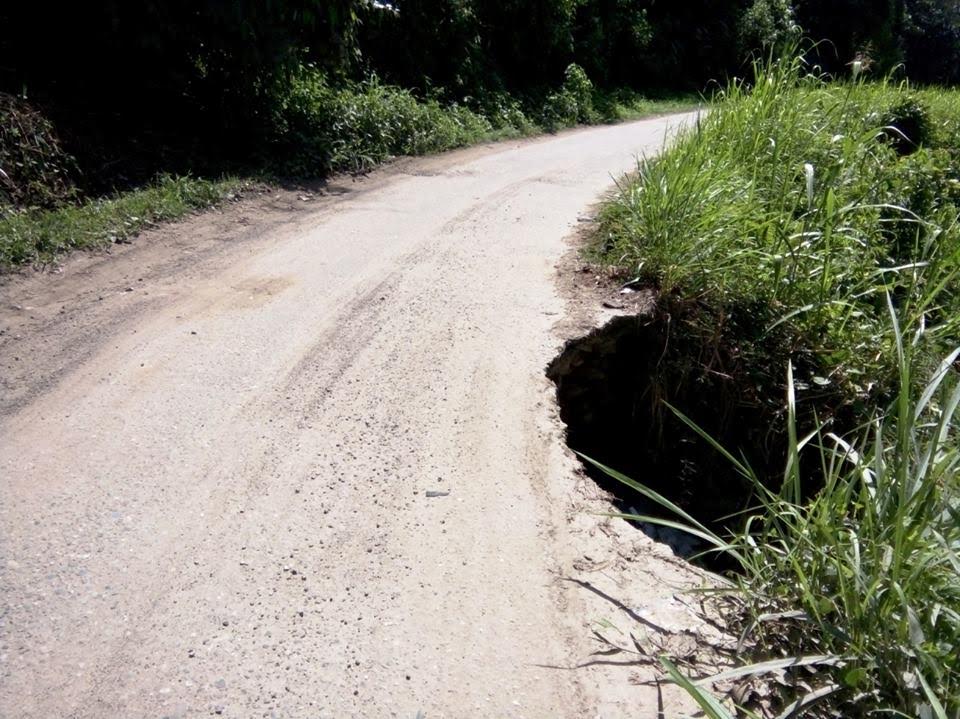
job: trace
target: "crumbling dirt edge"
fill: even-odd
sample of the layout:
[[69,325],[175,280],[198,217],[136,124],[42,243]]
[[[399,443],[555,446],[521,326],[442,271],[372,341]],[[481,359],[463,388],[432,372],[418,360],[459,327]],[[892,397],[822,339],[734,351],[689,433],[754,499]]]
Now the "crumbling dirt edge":
[[[711,674],[729,666],[737,638],[723,629],[722,602],[706,599],[702,589],[720,587],[720,579],[674,555],[669,546],[654,541],[628,522],[608,515],[616,511],[610,495],[599,487],[585,472],[579,459],[566,445],[566,429],[560,417],[554,384],[544,377],[550,426],[544,429],[551,440],[551,496],[561,498],[562,530],[578,549],[579,557],[567,566],[557,566],[558,581],[571,588],[569,614],[578,627],[570,627],[571,664],[592,696],[605,696],[596,716],[637,715],[638,707],[655,707],[656,716],[677,716],[695,709],[688,695],[668,682],[657,660],[661,654],[672,658],[691,675]],[[555,355],[569,342],[590,333],[616,316],[650,314],[655,298],[650,290],[621,295],[622,278],[584,259],[584,253],[596,231],[596,218],[602,199],[584,213],[576,229],[567,238],[567,249],[556,265],[556,285],[566,310],[554,325]]]

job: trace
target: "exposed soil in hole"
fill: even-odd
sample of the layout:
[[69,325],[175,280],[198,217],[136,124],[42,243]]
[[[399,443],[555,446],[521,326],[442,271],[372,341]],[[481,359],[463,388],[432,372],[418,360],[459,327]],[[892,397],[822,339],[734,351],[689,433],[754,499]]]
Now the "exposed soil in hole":
[[[555,382],[561,417],[567,426],[567,446],[630,477],[660,493],[720,534],[740,520],[727,518],[751,505],[752,488],[724,457],[686,425],[664,403],[668,403],[681,411],[736,456],[743,454],[760,477],[771,487],[782,475],[785,441],[782,393],[778,387],[757,387],[755,378],[734,355],[736,350],[683,332],[677,316],[655,310],[649,314],[616,317],[584,337],[570,342],[547,368],[547,376]],[[586,462],[585,468],[598,484],[612,493],[620,510],[665,516],[665,511]],[[648,526],[644,529],[682,554],[696,553],[700,548],[689,539],[679,540]]]

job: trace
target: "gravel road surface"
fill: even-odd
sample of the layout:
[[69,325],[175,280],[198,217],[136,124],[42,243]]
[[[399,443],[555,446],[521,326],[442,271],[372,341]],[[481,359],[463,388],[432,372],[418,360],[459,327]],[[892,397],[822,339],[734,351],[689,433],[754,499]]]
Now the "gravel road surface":
[[613,700],[601,673],[561,669],[585,660],[589,623],[606,603],[557,575],[584,554],[566,496],[581,478],[564,447],[544,368],[562,343],[555,327],[566,311],[555,270],[583,216],[639,153],[655,153],[683,116],[674,116],[398,162],[363,179],[336,179],[323,192],[277,191],[147,233],[109,255],[76,255],[57,271],[7,277],[0,283],[0,715],[7,717],[410,717],[557,717],[656,716],[655,695],[615,677],[631,694]]

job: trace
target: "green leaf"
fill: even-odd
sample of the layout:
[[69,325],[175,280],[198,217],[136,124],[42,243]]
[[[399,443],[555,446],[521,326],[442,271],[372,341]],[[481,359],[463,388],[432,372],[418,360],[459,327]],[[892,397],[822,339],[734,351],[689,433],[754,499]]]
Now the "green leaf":
[[869,673],[862,667],[856,667],[847,671],[843,676],[843,681],[846,686],[855,689],[866,686],[869,678]]
[[711,684],[718,681],[732,679],[747,676],[757,676],[772,672],[791,668],[809,666],[838,666],[843,664],[845,660],[841,657],[834,655],[812,655],[767,661],[727,670],[711,676],[696,680],[697,685]]
[[697,703],[706,714],[709,719],[735,719],[734,715],[729,712],[713,695],[700,688],[679,672],[676,666],[665,657],[661,657],[660,661],[674,683],[683,688]]

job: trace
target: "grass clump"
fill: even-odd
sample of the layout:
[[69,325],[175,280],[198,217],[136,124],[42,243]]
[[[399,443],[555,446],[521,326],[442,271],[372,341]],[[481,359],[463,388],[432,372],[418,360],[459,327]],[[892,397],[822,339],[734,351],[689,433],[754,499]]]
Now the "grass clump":
[[128,238],[157,222],[177,219],[194,210],[210,207],[237,193],[246,183],[232,178],[216,181],[196,178],[163,176],[148,187],[81,204],[71,204],[50,210],[37,208],[24,211],[8,211],[0,215],[0,268],[7,269],[24,264],[49,262],[58,254],[73,249],[102,247]]
[[[799,716],[848,717],[883,715],[944,719],[960,715],[960,494],[957,481],[960,453],[956,422],[960,383],[951,367],[960,349],[947,356],[926,384],[918,385],[912,375],[916,349],[896,333],[899,389],[890,407],[881,409],[860,431],[841,438],[822,423],[806,435],[799,435],[792,375],[788,375],[788,453],[780,487],[774,490],[748,465],[691,422],[691,426],[752,484],[756,500],[739,532],[720,537],[664,497],[604,466],[609,474],[675,514],[677,521],[647,516],[623,515],[631,519],[686,529],[736,566],[733,592],[742,599],[740,652],[764,660],[696,682],[701,688],[723,678],[765,679],[775,673],[784,694],[772,708],[778,714],[797,704],[805,709]],[[812,455],[819,464],[818,491],[812,500],[804,500],[811,477],[800,470]],[[718,709],[712,700],[716,717],[775,715]],[[686,688],[710,705],[712,699],[691,684]]]
[[[610,469],[606,471],[679,517],[633,517],[687,529],[737,569],[732,578],[743,609],[743,652],[760,661],[726,674],[731,678],[769,677],[774,670],[786,692],[774,715],[797,701],[798,716],[960,717],[960,442],[957,431],[960,300],[960,155],[957,150],[960,93],[861,80],[829,85],[790,59],[758,67],[753,82],[735,82],[717,96],[707,114],[656,160],[644,160],[602,214],[597,252],[610,263],[625,267],[660,290],[656,321],[671,326],[682,346],[700,347],[696,356],[666,352],[653,376],[654,394],[671,397],[668,381],[737,388],[728,397],[767,398],[769,424],[780,426],[781,472],[758,470],[755,447],[722,443],[677,405],[671,414],[726,460],[750,490],[750,508],[728,522],[727,533],[706,525],[666,498]],[[688,687],[711,717],[729,712],[703,693],[706,679]]]

